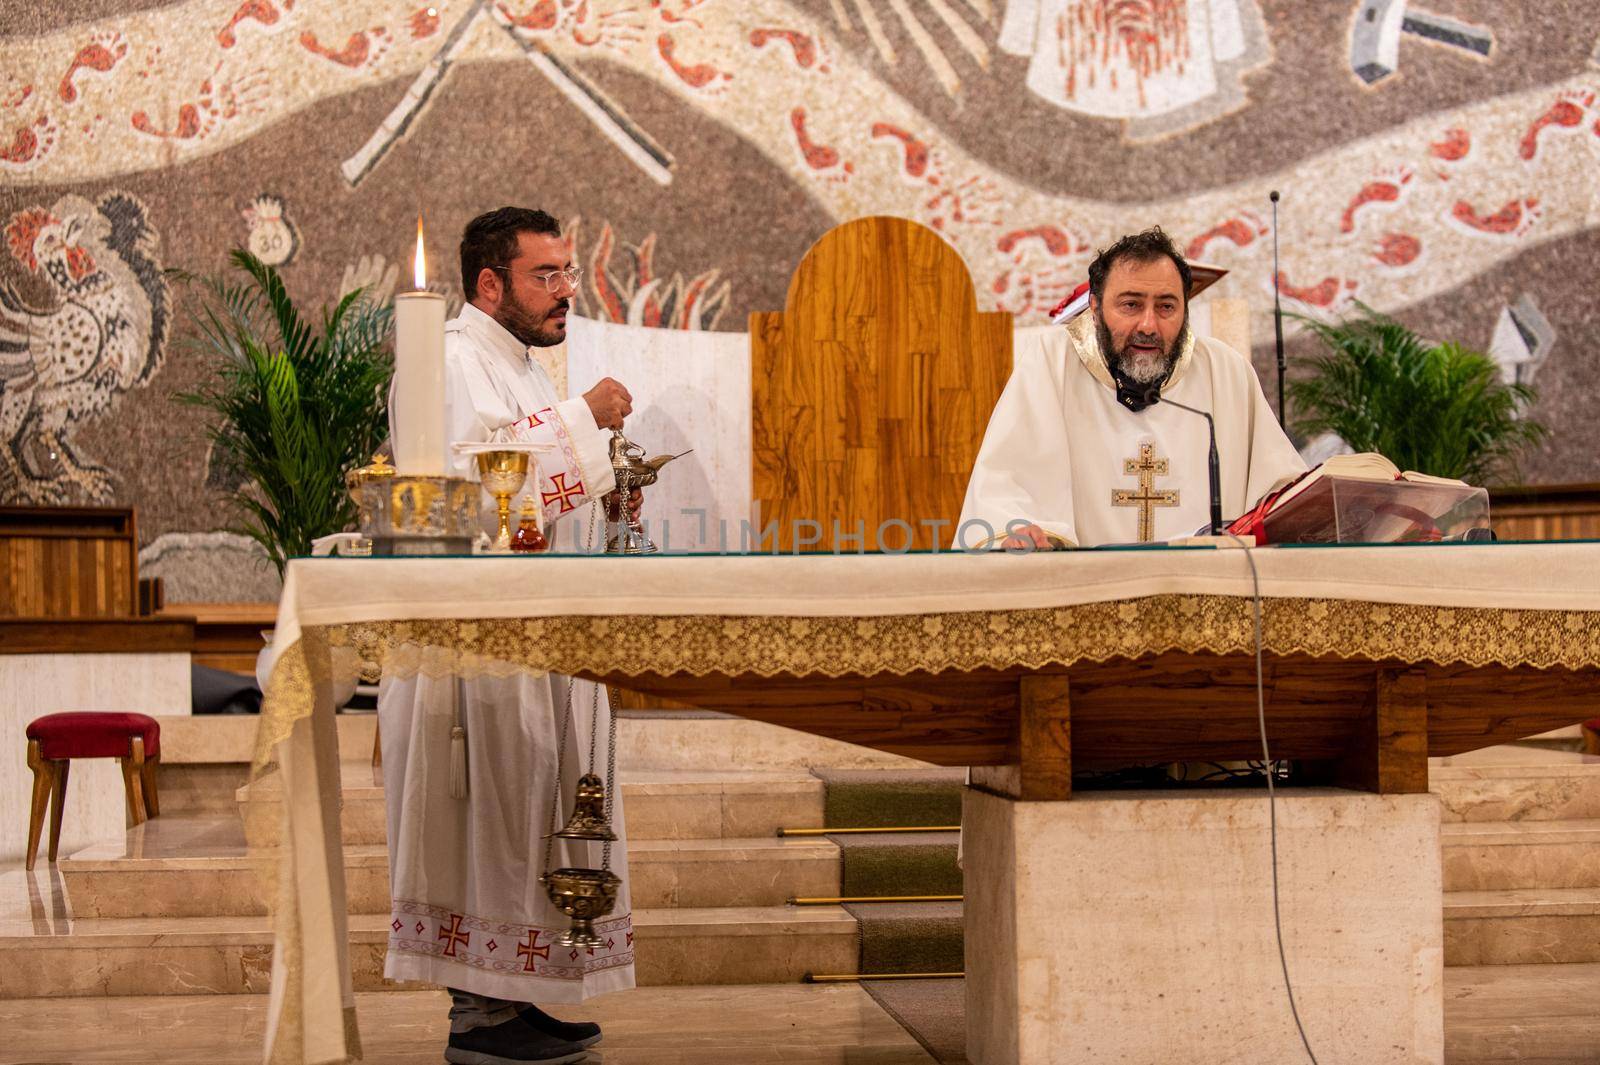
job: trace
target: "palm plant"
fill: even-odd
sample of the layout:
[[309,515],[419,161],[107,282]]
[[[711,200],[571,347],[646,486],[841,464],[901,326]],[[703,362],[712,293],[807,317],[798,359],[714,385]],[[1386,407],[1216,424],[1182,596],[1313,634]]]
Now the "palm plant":
[[236,486],[226,496],[241,518],[234,530],[261,544],[281,576],[288,559],[309,553],[313,539],[352,527],[357,513],[343,483],[345,470],[365,462],[387,435],[387,390],[393,359],[385,347],[393,324],[391,307],[363,297],[360,288],[343,296],[331,310],[324,307],[320,329],[307,322],[290,297],[278,271],[243,249],[231,252],[230,263],[245,279],[231,284],[224,276],[178,275],[203,290],[200,305],[190,316],[199,333],[193,344],[216,366],[212,382],[176,398],[215,416],[208,430],[214,457]]
[[1537,397],[1528,385],[1503,383],[1493,358],[1454,342],[1431,343],[1396,321],[1360,303],[1357,316],[1332,324],[1296,315],[1327,349],[1307,362],[1309,373],[1287,385],[1292,409],[1299,411],[1293,427],[1305,436],[1334,432],[1357,452],[1380,452],[1402,469],[1485,484],[1498,475],[1511,476],[1519,453],[1548,435],[1544,426],[1522,416]]

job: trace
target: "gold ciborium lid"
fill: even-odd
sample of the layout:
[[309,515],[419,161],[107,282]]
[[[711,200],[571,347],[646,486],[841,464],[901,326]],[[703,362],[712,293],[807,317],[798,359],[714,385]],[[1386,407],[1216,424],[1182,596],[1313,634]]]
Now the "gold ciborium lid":
[[396,468],[390,464],[388,456],[380,452],[375,454],[368,465],[348,470],[345,475],[345,483],[347,490],[354,493],[361,484],[383,478],[393,478],[396,474]]

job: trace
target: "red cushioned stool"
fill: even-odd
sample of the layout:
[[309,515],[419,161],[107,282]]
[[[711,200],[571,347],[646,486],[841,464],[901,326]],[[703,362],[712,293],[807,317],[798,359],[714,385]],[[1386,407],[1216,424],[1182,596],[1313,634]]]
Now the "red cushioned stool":
[[121,764],[125,787],[129,825],[136,825],[159,814],[156,779],[159,757],[159,722],[144,714],[113,712],[68,712],[47,715],[31,722],[25,730],[28,742],[27,763],[35,774],[25,866],[33,870],[47,802],[51,808],[48,860],[56,863],[71,758],[117,758]]

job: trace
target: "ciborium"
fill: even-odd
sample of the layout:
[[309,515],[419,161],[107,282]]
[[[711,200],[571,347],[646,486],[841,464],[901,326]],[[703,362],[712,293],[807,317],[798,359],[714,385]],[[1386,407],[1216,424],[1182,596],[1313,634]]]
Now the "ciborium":
[[619,877],[605,869],[561,868],[542,876],[550,901],[573,921],[571,926],[557,936],[556,945],[581,949],[603,947],[606,942],[594,931],[593,922],[611,913],[615,905],[621,881]]
[[498,531],[492,549],[496,552],[509,553],[511,548],[510,509],[511,501],[526,481],[529,467],[529,453],[525,450],[483,450],[475,456],[480,482],[485,490],[495,499],[498,511]]
[[658,456],[647,459],[645,449],[629,440],[618,430],[614,430],[610,446],[610,456],[615,478],[616,500],[611,506],[608,521],[607,553],[631,555],[653,553],[659,549],[649,538],[638,519],[628,511],[627,501],[633,490],[656,484],[660,471],[667,463],[688,453]]

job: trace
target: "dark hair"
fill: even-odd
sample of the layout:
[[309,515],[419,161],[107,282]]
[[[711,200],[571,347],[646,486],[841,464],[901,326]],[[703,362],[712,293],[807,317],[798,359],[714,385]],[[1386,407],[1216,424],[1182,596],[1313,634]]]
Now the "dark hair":
[[1126,259],[1136,263],[1148,263],[1162,256],[1170,258],[1174,263],[1181,278],[1185,305],[1192,280],[1190,267],[1170,238],[1158,225],[1140,233],[1124,236],[1110,247],[1098,253],[1088,268],[1091,294],[1098,300],[1102,298],[1106,279],[1112,267],[1117,261]]
[[560,236],[560,224],[555,218],[541,210],[507,206],[475,217],[467,224],[460,243],[460,256],[463,290],[468,302],[476,298],[476,280],[484,267],[503,267],[517,254],[519,234],[529,232]]

